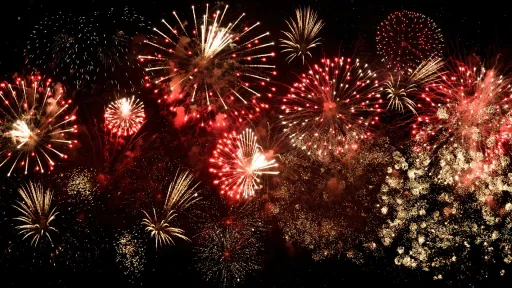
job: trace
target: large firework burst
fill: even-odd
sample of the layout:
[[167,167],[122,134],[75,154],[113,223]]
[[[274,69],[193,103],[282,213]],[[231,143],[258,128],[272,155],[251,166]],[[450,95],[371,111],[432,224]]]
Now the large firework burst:
[[92,12],[75,11],[68,13],[61,12],[49,14],[33,29],[25,50],[29,67],[47,70],[66,80],[70,80],[78,86],[82,86],[86,83],[93,83],[101,78],[117,88],[121,85],[125,88],[133,89],[134,84],[127,73],[118,73],[124,71],[138,67],[139,63],[130,48],[132,37],[139,33],[149,29],[144,19],[129,8],[119,9],[110,8],[106,10],[99,10]]
[[307,150],[308,154],[312,154],[322,158],[331,154],[339,154],[344,152],[348,149],[355,149],[359,146],[359,142],[371,136],[368,127],[377,122],[379,118],[375,114],[383,110],[380,106],[382,102],[378,89],[378,84],[375,78],[376,74],[370,70],[366,64],[361,63],[358,59],[340,58],[323,59],[321,65],[314,65],[308,73],[301,75],[301,81],[295,84],[288,95],[283,99],[282,108],[284,113],[281,117],[286,132],[289,136],[293,145]]
[[258,33],[251,37],[250,35],[258,29],[259,22],[247,27],[240,26],[245,14],[231,20],[231,15],[227,13],[228,5],[221,11],[216,11],[211,17],[207,5],[205,14],[197,20],[194,6],[192,12],[194,20],[189,23],[181,21],[177,14],[173,13],[177,21],[176,28],[172,28],[165,20],[161,20],[169,30],[168,34],[155,28],[154,30],[164,38],[146,42],[156,48],[157,52],[151,56],[139,56],[140,61],[147,61],[151,63],[146,70],[153,73],[152,82],[166,93],[165,100],[173,103],[173,111],[180,107],[185,110],[186,120],[192,120],[213,114],[218,110],[232,109],[240,106],[255,107],[251,111],[245,108],[238,113],[237,118],[244,116],[252,117],[262,107],[258,99],[262,94],[259,90],[259,86],[265,86],[269,80],[268,75],[274,71],[274,66],[267,64],[268,59],[274,56],[273,52],[266,51],[274,44],[265,41],[269,33]]
[[433,57],[440,57],[444,46],[444,41],[440,30],[431,19],[419,13],[407,11],[399,11],[391,14],[384,20],[379,25],[376,37],[378,53],[383,56],[390,66],[397,69],[410,68],[414,68],[423,61]]
[[68,110],[72,100],[64,100],[64,89],[58,85],[52,85],[51,80],[41,82],[41,76],[33,76],[28,83],[18,78],[15,84],[4,83],[0,84],[0,97],[3,101],[0,112],[3,117],[0,121],[1,140],[0,151],[0,166],[9,165],[7,176],[11,174],[16,165],[23,167],[26,175],[30,166],[34,166],[36,171],[44,172],[53,170],[55,164],[55,156],[62,158],[67,158],[66,154],[62,153],[62,148],[71,148],[76,141],[69,140],[70,134],[76,133],[76,126],[71,125],[75,118]]
[[282,52],[289,54],[286,59],[290,62],[295,58],[301,58],[303,64],[307,56],[311,57],[309,50],[321,44],[321,38],[317,37],[317,35],[324,25],[323,21],[320,19],[315,11],[308,7],[306,8],[299,8],[295,10],[296,15],[296,19],[291,19],[286,21],[288,27],[288,31],[282,31],[284,37],[280,40],[281,44],[280,46],[284,48]]
[[116,133],[120,136],[126,136],[134,134],[139,130],[143,123],[145,118],[144,109],[144,104],[133,96],[130,98],[122,98],[111,103],[110,103],[105,112],[105,118],[107,127],[114,133]]
[[49,232],[52,231],[58,231],[52,226],[52,222],[58,213],[55,207],[51,209],[53,194],[52,190],[45,190],[41,184],[35,184],[30,182],[25,186],[23,186],[18,190],[24,201],[17,201],[17,205],[13,206],[23,214],[20,216],[15,218],[23,223],[15,227],[20,230],[20,234],[24,235],[23,239],[28,238],[32,239],[31,243],[36,246],[41,238],[46,237],[52,242]]
[[174,244],[172,237],[178,237],[188,241],[190,240],[184,235],[184,230],[176,227],[172,227],[173,222],[180,212],[199,200],[199,198],[196,190],[198,184],[193,185],[193,176],[189,171],[182,172],[178,172],[169,187],[163,208],[158,214],[154,207],[152,215],[151,215],[144,211],[145,217],[143,220],[143,225],[146,226],[145,230],[148,231],[155,240],[156,247],[165,245]]
[[257,142],[257,137],[251,130],[246,129],[239,135],[235,132],[225,135],[225,138],[220,140],[215,151],[213,152],[213,156],[210,161],[214,167],[209,170],[218,177],[214,183],[219,185],[221,194],[225,194],[234,197],[238,198],[242,197],[247,198],[255,195],[255,191],[261,188],[260,179],[262,175],[274,175],[279,173],[275,168],[279,165],[272,159],[268,159],[261,147]]

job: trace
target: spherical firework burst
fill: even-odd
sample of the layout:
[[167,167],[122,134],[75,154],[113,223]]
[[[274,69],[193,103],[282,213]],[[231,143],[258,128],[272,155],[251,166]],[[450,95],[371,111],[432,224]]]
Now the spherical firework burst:
[[116,133],[120,136],[126,136],[134,134],[139,130],[145,120],[144,107],[143,103],[133,96],[130,98],[122,98],[111,103],[108,106],[105,113],[105,119],[107,127],[114,133]]
[[0,112],[3,117],[0,121],[1,137],[0,149],[1,149],[0,167],[8,166],[8,177],[17,165],[23,167],[26,175],[30,166],[34,166],[36,171],[44,172],[53,170],[56,156],[60,158],[67,158],[67,155],[62,153],[62,149],[73,147],[74,140],[69,140],[70,134],[76,133],[76,126],[71,125],[75,118],[68,110],[72,100],[64,100],[64,90],[58,85],[52,87],[51,80],[40,82],[42,77],[34,76],[29,83],[17,78],[15,85],[6,83],[0,84],[0,97],[3,101]]
[[92,12],[76,11],[65,13],[60,12],[47,15],[33,30],[26,47],[25,53],[29,67],[46,70],[74,83],[79,86],[99,80],[107,81],[115,87],[133,88],[134,84],[125,71],[137,68],[139,64],[130,48],[132,37],[139,33],[149,29],[144,19],[129,8],[119,9],[110,8],[106,10],[99,10]]
[[397,72],[398,76],[390,73],[389,78],[383,83],[384,87],[383,92],[389,102],[387,109],[390,110],[397,110],[403,113],[404,111],[404,107],[416,114],[418,114],[416,109],[422,109],[424,105],[431,106],[436,105],[424,94],[422,89],[426,86],[432,85],[438,80],[440,72],[438,72],[442,67],[444,63],[438,58],[435,59],[430,59],[421,63],[415,70],[408,73]]
[[246,203],[238,204],[230,208],[226,218],[222,218],[218,221],[205,225],[197,238],[198,246],[197,266],[204,275],[207,280],[217,280],[222,287],[233,286],[243,281],[246,275],[256,270],[261,269],[261,255],[263,248],[261,240],[263,227],[257,207],[257,202],[253,199]]
[[399,11],[391,14],[379,24],[376,41],[378,53],[383,56],[390,66],[398,69],[407,68],[414,68],[423,61],[433,57],[440,57],[444,46],[444,41],[440,30],[431,19],[419,13],[407,11]]
[[260,179],[262,175],[274,175],[280,173],[275,169],[278,165],[275,161],[268,159],[261,147],[257,142],[257,138],[251,130],[247,129],[239,135],[235,132],[225,135],[225,137],[219,141],[210,161],[215,167],[210,169],[210,172],[214,174],[218,177],[214,183],[219,185],[221,194],[225,194],[238,199],[241,197],[247,198],[255,195],[255,191],[261,188]]
[[[451,65],[439,83],[429,86],[425,94],[438,106],[433,106],[423,112],[414,126],[413,135],[416,142],[415,151],[425,151],[439,158],[440,161],[448,163],[458,158],[458,169],[449,171],[444,166],[444,177],[449,178],[456,182],[467,182],[502,165],[502,158],[507,150],[506,144],[510,143],[511,135],[510,135],[512,120],[510,113],[510,104],[512,92],[511,79],[500,75],[497,69],[486,70],[482,67],[473,67],[457,62],[456,65]],[[455,168],[454,164],[448,166]]]
[[286,132],[290,137],[292,144],[322,158],[330,155],[343,153],[348,149],[355,149],[359,146],[359,142],[369,137],[369,126],[377,122],[379,117],[374,114],[383,111],[380,107],[382,101],[378,92],[378,84],[375,78],[375,73],[368,69],[367,65],[355,60],[347,58],[336,58],[332,60],[323,59],[322,64],[313,66],[307,74],[301,74],[301,83],[296,83],[289,93],[283,100],[282,108],[284,115],[280,116]]
[[190,172],[187,171],[183,172],[178,172],[169,187],[163,208],[160,214],[158,216],[155,208],[153,208],[153,216],[144,211],[145,217],[143,220],[143,225],[146,226],[145,230],[151,234],[151,237],[155,238],[156,247],[165,245],[174,244],[172,237],[178,237],[188,241],[190,241],[184,234],[184,230],[179,228],[172,227],[173,219],[182,211],[194,203],[199,200],[199,198],[196,190],[197,184],[192,186],[193,176]]
[[23,186],[18,190],[24,201],[17,201],[17,205],[13,206],[20,211],[22,215],[13,219],[23,222],[21,224],[15,227],[20,230],[20,234],[24,235],[23,239],[30,238],[32,239],[31,243],[36,246],[41,238],[46,237],[51,243],[52,241],[49,232],[52,231],[57,231],[52,225],[53,220],[55,220],[57,214],[56,207],[52,208],[53,191],[44,189],[41,185],[30,182],[25,186]]
[[317,37],[317,35],[324,25],[324,22],[320,19],[315,11],[308,7],[306,8],[299,8],[295,10],[296,17],[286,21],[288,27],[288,31],[282,31],[284,37],[280,40],[281,44],[280,46],[284,48],[282,52],[290,55],[286,59],[290,62],[295,58],[302,58],[303,64],[307,56],[311,57],[309,50],[321,44],[321,38]]
[[242,107],[246,107],[233,115],[239,118],[244,116],[253,117],[264,105],[260,104],[258,99],[262,94],[259,90],[259,86],[265,86],[269,80],[268,75],[273,72],[275,67],[267,63],[268,59],[274,56],[273,52],[266,51],[274,44],[265,41],[269,33],[256,33],[259,23],[244,27],[240,24],[244,19],[244,14],[237,18],[233,18],[227,11],[228,6],[210,16],[207,5],[205,14],[197,20],[194,7],[192,7],[193,20],[189,23],[181,20],[176,13],[173,13],[177,21],[176,28],[171,27],[165,20],[161,21],[170,29],[168,33],[153,29],[164,38],[146,42],[158,50],[152,56],[139,56],[139,60],[151,63],[146,70],[152,73],[151,82],[157,85],[158,89],[163,89],[166,94],[165,99],[173,104],[173,111],[179,108],[184,109],[185,120],[192,120],[214,115],[216,111]]

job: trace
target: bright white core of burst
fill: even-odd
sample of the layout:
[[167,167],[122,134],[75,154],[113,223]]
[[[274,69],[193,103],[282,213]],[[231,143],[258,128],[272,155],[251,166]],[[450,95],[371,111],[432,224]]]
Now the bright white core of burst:
[[19,148],[26,144],[27,142],[35,140],[35,136],[25,122],[21,120],[17,120],[13,125],[13,127],[11,131],[10,132],[11,137],[15,140],[16,143],[20,143],[17,148]]
[[120,106],[121,113],[124,118],[126,118],[130,117],[131,111],[132,106],[126,98],[122,98],[124,99],[121,99],[121,108]]

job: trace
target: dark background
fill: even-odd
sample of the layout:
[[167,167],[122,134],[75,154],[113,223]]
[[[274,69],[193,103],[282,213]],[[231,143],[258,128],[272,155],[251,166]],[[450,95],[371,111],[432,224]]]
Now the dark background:
[[[314,56],[346,54],[356,55],[370,62],[376,62],[375,34],[377,25],[391,12],[404,9],[421,13],[431,18],[441,30],[445,38],[447,55],[475,53],[484,58],[501,54],[505,63],[512,45],[511,38],[510,12],[505,1],[488,1],[473,3],[461,1],[302,1],[274,0],[270,1],[226,1],[238,12],[246,12],[249,19],[258,20],[276,37],[285,26],[284,19],[290,16],[298,5],[311,5],[327,23],[321,33],[323,40],[322,50],[316,50]],[[1,240],[0,255],[0,287],[32,285],[75,287],[95,285],[126,285],[147,286],[154,285],[203,287],[216,284],[203,281],[192,265],[193,254],[189,245],[180,245],[159,253],[147,248],[145,271],[134,280],[124,276],[114,260],[113,249],[109,243],[109,228],[122,229],[134,229],[123,219],[122,208],[112,208],[123,199],[108,196],[92,215],[101,215],[96,217],[98,231],[78,231],[76,238],[89,243],[101,255],[89,263],[72,268],[66,266],[66,262],[49,261],[27,246],[18,247],[15,254],[11,252],[17,244],[9,240]],[[249,287],[319,287],[391,285],[396,286],[412,286],[449,285],[463,286],[506,285],[511,282],[507,274],[501,278],[497,271],[491,271],[486,278],[465,279],[459,282],[431,282],[431,275],[398,268],[385,260],[369,259],[361,266],[344,259],[313,262],[306,251],[301,251],[292,256],[288,254],[278,231],[273,231],[266,242],[264,269],[249,277],[245,284]],[[125,7],[127,2],[115,1],[84,1],[63,2],[49,1],[12,1],[2,4],[0,20],[1,39],[0,68],[0,80],[10,80],[13,73],[24,70],[24,47],[31,30],[46,14],[57,11],[76,13],[109,7]],[[162,18],[170,19],[174,10],[188,18],[192,3],[199,7],[200,1],[137,1],[130,6],[152,23],[157,23]],[[0,216],[5,221],[0,232],[7,239],[11,239],[11,224],[5,224],[12,214],[11,202],[14,188],[25,178],[0,178],[2,182],[0,194]],[[275,81],[287,83],[299,67],[278,60],[279,77]],[[177,164],[188,161],[182,152],[188,148],[175,149],[160,148],[159,154],[174,158]],[[88,156],[92,151],[84,145],[81,154],[74,162],[82,161],[85,166],[94,165]],[[151,125],[153,131],[166,130],[170,126],[169,138],[177,137],[171,123]],[[89,97],[86,92],[78,102],[85,105],[85,109],[93,110],[102,105],[82,100]],[[150,115],[151,121],[158,121],[159,115]],[[66,165],[77,165],[66,164],[58,169],[67,169]]]

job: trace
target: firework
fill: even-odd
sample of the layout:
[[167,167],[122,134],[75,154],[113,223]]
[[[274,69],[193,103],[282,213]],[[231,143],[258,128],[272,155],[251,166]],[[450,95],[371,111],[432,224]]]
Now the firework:
[[143,225],[146,226],[146,231],[150,232],[151,237],[155,238],[156,247],[165,245],[174,244],[172,237],[178,237],[188,241],[190,241],[184,234],[184,230],[177,228],[171,226],[174,218],[182,211],[194,203],[199,200],[199,199],[196,189],[198,184],[192,186],[193,176],[190,172],[187,171],[183,172],[178,172],[169,187],[163,209],[162,210],[161,217],[157,215],[156,209],[153,209],[153,216],[144,211],[145,217],[143,220]]
[[288,27],[288,31],[281,31],[284,35],[280,46],[284,48],[282,52],[290,55],[286,59],[290,62],[295,58],[302,58],[303,64],[307,56],[311,57],[309,50],[321,44],[320,39],[317,35],[324,25],[323,21],[319,19],[317,13],[308,7],[306,8],[299,8],[295,10],[296,15],[296,19],[291,19],[286,21]]
[[103,78],[115,87],[122,85],[131,89],[135,86],[132,82],[127,73],[118,73],[118,71],[124,71],[137,68],[139,64],[130,48],[132,37],[148,29],[144,19],[128,8],[120,9],[101,10],[92,12],[76,11],[76,13],[52,13],[48,15],[37,25],[33,29],[26,46],[25,53],[29,67],[48,70],[65,80],[69,80],[79,86],[96,81]]
[[[400,71],[397,76],[393,77],[393,73],[390,73],[390,78],[383,83],[384,87],[383,94],[388,97],[389,103],[387,109],[397,110],[403,113],[404,111],[404,106],[416,114],[417,114],[416,108],[422,109],[423,105],[434,106],[435,104],[424,94],[422,89],[435,83],[439,76],[438,72],[442,67],[444,63],[438,58],[434,59],[430,59],[421,63],[415,70],[407,74],[402,74]],[[420,101],[425,102],[426,103],[416,103]]]
[[119,234],[118,237],[117,242],[115,243],[117,255],[116,256],[116,260],[118,264],[124,266],[124,274],[134,278],[140,275],[140,274],[144,269],[145,260],[144,255],[144,246],[142,245],[142,241],[138,240],[135,236],[128,232],[124,232],[123,234]]
[[134,134],[139,130],[143,123],[145,118],[144,109],[144,104],[133,96],[130,98],[122,98],[111,103],[108,106],[105,113],[105,119],[107,127],[114,133],[116,133],[120,136],[126,136]]
[[243,281],[246,275],[256,270],[261,269],[261,255],[263,247],[260,239],[263,231],[263,227],[257,207],[257,201],[251,200],[249,202],[236,205],[230,208],[227,217],[222,218],[218,221],[205,225],[198,237],[198,249],[197,266],[204,275],[207,280],[217,280],[224,287],[234,285]]
[[[266,51],[274,44],[265,41],[270,33],[257,33],[259,22],[247,27],[241,27],[240,23],[245,14],[231,20],[231,15],[227,13],[228,5],[221,11],[216,11],[211,17],[207,5],[205,14],[197,20],[194,7],[192,7],[193,21],[188,24],[180,19],[177,14],[173,13],[177,21],[176,28],[172,28],[166,21],[162,19],[163,24],[169,29],[169,34],[154,28],[162,40],[145,41],[158,50],[152,56],[139,56],[139,60],[151,63],[145,70],[152,73],[151,82],[157,85],[157,93],[161,88],[166,94],[163,99],[173,104],[172,111],[183,110],[185,121],[200,119],[215,112],[245,106],[255,109],[242,109],[234,114],[237,118],[246,117],[252,118],[264,105],[259,103],[258,99],[262,94],[259,90],[259,86],[265,86],[269,80],[268,76],[272,73],[275,67],[267,64],[268,58],[275,56],[273,52]],[[255,31],[255,36],[249,36]]]
[[344,58],[336,58],[333,60],[323,59],[322,64],[313,66],[309,72],[301,76],[301,82],[295,84],[290,93],[283,100],[282,109],[284,113],[281,117],[281,121],[294,146],[307,150],[311,154],[323,157],[333,154],[339,154],[344,152],[348,149],[355,149],[359,146],[359,142],[370,137],[369,126],[377,122],[379,117],[373,114],[383,111],[380,107],[382,101],[378,92],[378,84],[375,78],[375,73],[368,69],[367,65],[355,60]]
[[[448,71],[442,76],[441,81],[428,87],[425,93],[436,105],[424,110],[413,127],[413,135],[415,142],[414,148],[417,152],[424,151],[436,156],[445,163],[454,163],[458,164],[441,167],[446,172],[441,176],[452,181],[470,183],[471,179],[490,172],[496,168],[503,165],[502,157],[506,154],[506,144],[510,142],[510,131],[511,123],[509,103],[512,94],[511,79],[499,75],[496,69],[486,70],[482,67],[473,67],[458,62],[454,65],[449,65]],[[445,162],[456,160],[456,162]]]
[[433,57],[440,57],[444,46],[444,41],[440,31],[432,20],[425,16],[415,12],[405,11],[391,13],[384,21],[383,19],[378,28],[376,41],[378,53],[384,57],[391,66],[398,69],[414,67],[423,61]]
[[55,208],[51,208],[52,204],[53,192],[50,190],[44,190],[42,185],[29,182],[26,186],[22,186],[18,191],[23,199],[23,201],[17,201],[17,203],[14,207],[22,213],[22,215],[13,219],[23,222],[21,224],[15,227],[20,230],[20,234],[24,235],[23,239],[30,238],[32,239],[31,244],[36,246],[41,238],[46,237],[51,243],[52,241],[49,232],[53,231],[57,232],[52,223],[58,213]]
[[275,175],[279,173],[274,169],[279,165],[273,160],[269,160],[257,142],[257,138],[251,130],[247,129],[239,135],[234,132],[230,134],[225,134],[225,138],[219,140],[216,150],[213,153],[213,157],[209,160],[216,168],[210,168],[210,172],[214,174],[219,178],[213,182],[220,186],[220,193],[239,199],[241,197],[247,198],[255,195],[255,191],[261,188],[260,181],[261,175]]
[[17,165],[23,168],[26,175],[31,165],[35,170],[40,172],[53,171],[55,163],[55,156],[64,159],[68,156],[61,152],[63,148],[72,148],[76,141],[69,139],[70,135],[76,132],[76,126],[71,125],[75,118],[68,110],[72,100],[64,100],[64,90],[57,85],[51,87],[51,80],[47,80],[45,84],[39,75],[31,78],[30,85],[18,78],[15,85],[6,83],[0,84],[0,97],[3,101],[0,112],[3,117],[0,121],[2,142],[0,146],[0,166],[8,166],[8,176],[10,176],[13,170]]

